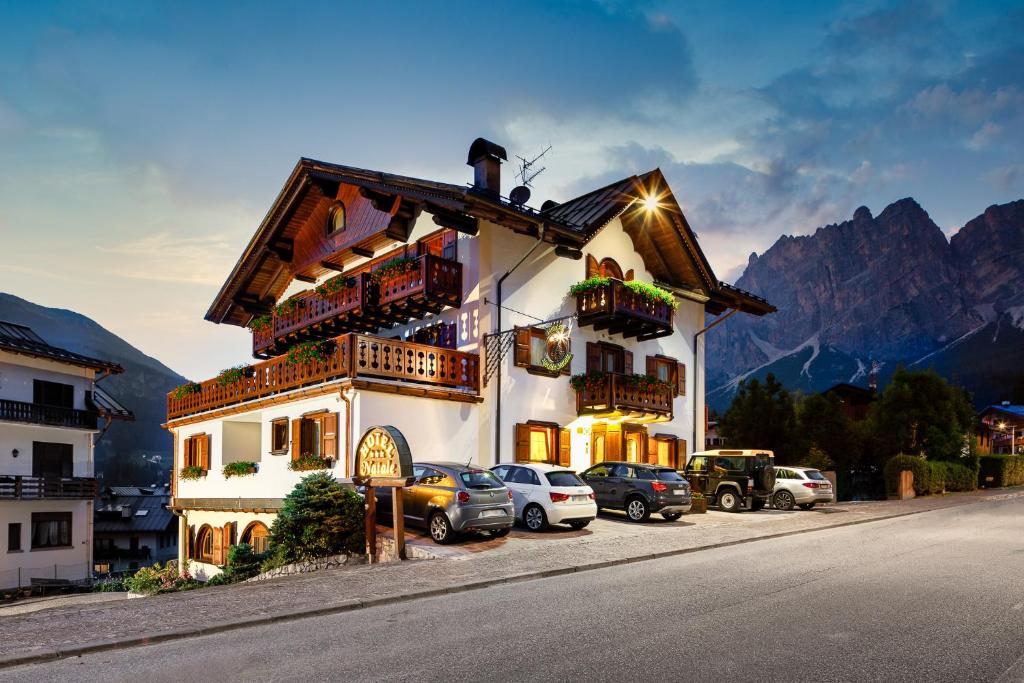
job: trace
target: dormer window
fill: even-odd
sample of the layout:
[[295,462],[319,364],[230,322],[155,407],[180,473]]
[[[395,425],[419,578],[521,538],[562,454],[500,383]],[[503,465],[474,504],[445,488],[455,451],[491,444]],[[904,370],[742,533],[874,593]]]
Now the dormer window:
[[327,234],[331,235],[345,230],[346,226],[346,214],[345,205],[341,202],[335,202],[329,211],[327,225]]

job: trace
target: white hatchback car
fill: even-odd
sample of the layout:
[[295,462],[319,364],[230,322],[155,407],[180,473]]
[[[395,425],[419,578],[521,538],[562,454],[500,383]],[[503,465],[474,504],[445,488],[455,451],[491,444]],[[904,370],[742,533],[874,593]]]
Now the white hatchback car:
[[792,510],[795,505],[805,510],[810,510],[818,503],[832,503],[835,499],[831,482],[817,469],[802,467],[775,467],[775,482],[774,491],[771,501],[774,508],[782,510]]
[[573,471],[562,467],[544,464],[517,464],[497,465],[491,469],[505,484],[512,494],[516,517],[531,531],[541,531],[551,524],[566,523],[574,529],[583,529],[598,515],[594,491]]

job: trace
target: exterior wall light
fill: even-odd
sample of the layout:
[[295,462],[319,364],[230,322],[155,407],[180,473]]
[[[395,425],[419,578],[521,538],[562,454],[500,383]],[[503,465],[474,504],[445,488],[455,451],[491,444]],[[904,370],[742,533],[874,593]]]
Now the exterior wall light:
[[13,448],[11,452],[12,453],[12,457],[17,458],[20,452],[17,448]]

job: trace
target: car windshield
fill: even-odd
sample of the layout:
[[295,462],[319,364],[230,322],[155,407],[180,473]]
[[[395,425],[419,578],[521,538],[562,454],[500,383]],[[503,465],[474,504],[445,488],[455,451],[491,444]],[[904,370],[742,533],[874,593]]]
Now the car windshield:
[[545,474],[547,479],[552,486],[558,487],[569,486],[567,487],[584,485],[584,483],[574,472],[568,471],[556,471]]
[[471,470],[460,474],[463,483],[467,488],[474,489],[491,489],[504,487],[502,481],[490,471],[482,470]]
[[685,480],[676,470],[670,469],[660,469],[655,471],[658,480],[665,481],[671,481],[676,482]]
[[805,470],[804,473],[808,479],[823,481],[828,479],[819,471],[815,470]]

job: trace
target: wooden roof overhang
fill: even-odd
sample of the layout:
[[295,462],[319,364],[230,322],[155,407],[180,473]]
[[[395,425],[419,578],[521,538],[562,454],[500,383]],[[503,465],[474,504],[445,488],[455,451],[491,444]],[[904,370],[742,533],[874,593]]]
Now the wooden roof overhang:
[[[294,278],[311,282],[328,272],[345,270],[347,262],[373,253],[396,242],[407,241],[413,225],[423,211],[431,214],[436,224],[470,234],[478,233],[478,218],[502,225],[520,233],[536,236],[544,224],[544,240],[556,245],[579,246],[586,240],[579,231],[525,207],[517,207],[468,187],[377,172],[303,158],[298,163],[206,314],[206,320],[243,326],[255,315],[269,312]],[[320,230],[342,186],[356,187],[358,193],[379,215],[379,228],[360,233],[324,258],[311,264],[294,264],[298,239],[303,231]]]

